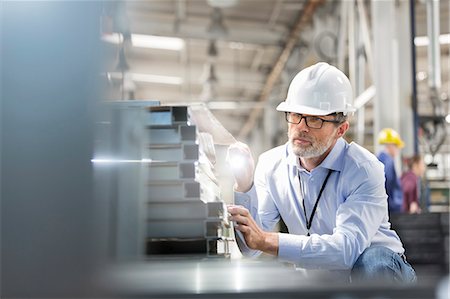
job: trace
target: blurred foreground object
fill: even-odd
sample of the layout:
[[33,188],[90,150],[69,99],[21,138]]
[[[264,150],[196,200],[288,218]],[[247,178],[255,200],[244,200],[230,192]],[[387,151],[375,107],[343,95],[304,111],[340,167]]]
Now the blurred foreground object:
[[106,209],[103,226],[108,227],[109,243],[108,254],[113,262],[145,259],[149,257],[173,255],[196,255],[202,257],[229,257],[229,242],[232,238],[232,229],[228,220],[225,204],[221,196],[220,187],[215,174],[216,154],[214,144],[226,142],[232,137],[218,122],[206,108],[195,106],[162,106],[156,101],[120,101],[104,103],[104,113],[99,125],[98,145],[94,161],[99,180],[97,185]]
[[102,62],[99,34],[100,2],[34,1],[1,1],[0,8],[1,126],[1,298],[70,298],[93,297],[92,274],[96,263],[93,216],[95,212],[92,164],[94,106],[100,95],[99,73]]

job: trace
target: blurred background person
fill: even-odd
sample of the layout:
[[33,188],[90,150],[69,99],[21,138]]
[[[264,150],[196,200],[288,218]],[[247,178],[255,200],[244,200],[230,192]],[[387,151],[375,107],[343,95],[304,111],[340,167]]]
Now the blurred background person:
[[426,170],[425,164],[421,155],[415,155],[408,159],[407,160],[407,164],[408,170],[404,172],[401,178],[401,184],[403,192],[403,200],[402,211],[406,213],[417,214],[422,212],[421,203],[421,197],[422,191],[421,182],[421,178],[423,178]]
[[384,165],[385,169],[384,169],[386,181],[385,182],[385,186],[388,197],[388,206],[389,214],[401,212],[403,201],[403,197],[400,179],[397,175],[395,167],[395,159],[398,155],[404,146],[404,143],[399,134],[394,130],[390,128],[383,128],[378,135],[378,143],[385,146],[377,156],[377,157]]

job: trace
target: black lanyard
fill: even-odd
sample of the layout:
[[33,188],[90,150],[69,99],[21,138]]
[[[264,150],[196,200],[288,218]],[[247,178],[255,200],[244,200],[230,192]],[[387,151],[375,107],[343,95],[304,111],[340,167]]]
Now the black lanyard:
[[[324,181],[320,190],[314,206],[310,216],[309,221],[306,214],[305,201],[303,193],[302,196],[302,202],[304,214],[306,222],[307,232],[307,236],[310,236],[309,230],[310,230],[315,213],[320,199],[324,189],[330,176],[333,170],[329,169],[328,173]],[[300,188],[302,188],[302,184],[301,179],[299,173]]]

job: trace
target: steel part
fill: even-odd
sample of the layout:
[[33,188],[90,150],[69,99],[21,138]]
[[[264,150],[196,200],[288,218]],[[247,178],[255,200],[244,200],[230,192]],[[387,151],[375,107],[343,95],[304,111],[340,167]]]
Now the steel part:
[[222,232],[226,230],[226,227],[221,218],[213,219],[206,219],[206,217],[202,219],[175,219],[153,220],[147,220],[147,237],[156,239],[177,238],[183,239],[190,238],[222,238]]
[[[170,253],[195,253],[207,256],[229,256],[228,240],[233,236],[227,215],[225,202],[221,201],[220,188],[214,172],[215,156],[214,140],[213,133],[217,137],[222,128],[220,124],[204,106],[199,109],[194,109],[183,106],[177,107],[149,107],[150,121],[147,126],[150,138],[148,149],[150,153],[150,162],[147,168],[149,173],[147,182],[148,190],[146,228],[147,255]],[[200,127],[195,121],[200,122]]]
[[196,143],[196,126],[178,125],[173,126],[157,128],[153,127],[149,129],[149,136],[150,144],[164,144],[168,145],[177,144],[183,142],[189,142]]
[[192,143],[193,144],[185,143],[179,143],[177,144],[163,144],[157,145],[159,144],[153,144],[149,145],[149,158],[156,161],[176,161],[199,160],[199,145]]
[[205,203],[199,199],[192,199],[194,200],[172,201],[149,202],[148,204],[147,219],[155,220],[190,219],[222,219],[225,224],[229,224],[226,214],[226,205],[222,202],[209,202]]
[[147,124],[150,126],[171,126],[175,124],[188,124],[189,118],[188,112],[187,110],[187,106],[158,106],[154,107],[149,107],[149,120]]
[[189,179],[195,179],[196,171],[196,162],[151,162],[149,166],[149,181],[158,180],[166,180]]
[[177,199],[200,198],[200,184],[193,180],[184,182],[182,181],[156,181],[148,183],[148,201],[158,201],[166,199]]

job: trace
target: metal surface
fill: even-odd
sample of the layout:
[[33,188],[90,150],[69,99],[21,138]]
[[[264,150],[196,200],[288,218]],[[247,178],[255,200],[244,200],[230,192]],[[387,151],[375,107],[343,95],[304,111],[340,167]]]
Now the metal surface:
[[199,148],[198,144],[176,143],[178,144],[162,145],[156,145],[152,144],[148,145],[148,149],[150,159],[158,161],[175,161],[179,162],[183,161],[198,160],[199,156]]
[[191,126],[183,125],[181,126],[172,126],[161,128],[153,128],[149,129],[149,135],[150,144],[154,145],[155,144],[163,144],[167,145],[172,144],[177,144],[183,142],[189,141],[194,142],[196,141],[196,126]]
[[319,271],[308,274],[274,261],[254,260],[202,260],[193,258],[152,259],[144,263],[121,264],[107,269],[99,277],[99,284],[104,286],[105,292],[119,298],[255,298],[285,298],[368,299],[377,298],[392,299],[396,298],[415,299],[428,299],[435,298],[435,290],[438,282],[425,280],[416,285],[412,286],[370,282],[363,284],[354,285],[343,282],[345,278],[336,273],[332,274]]

